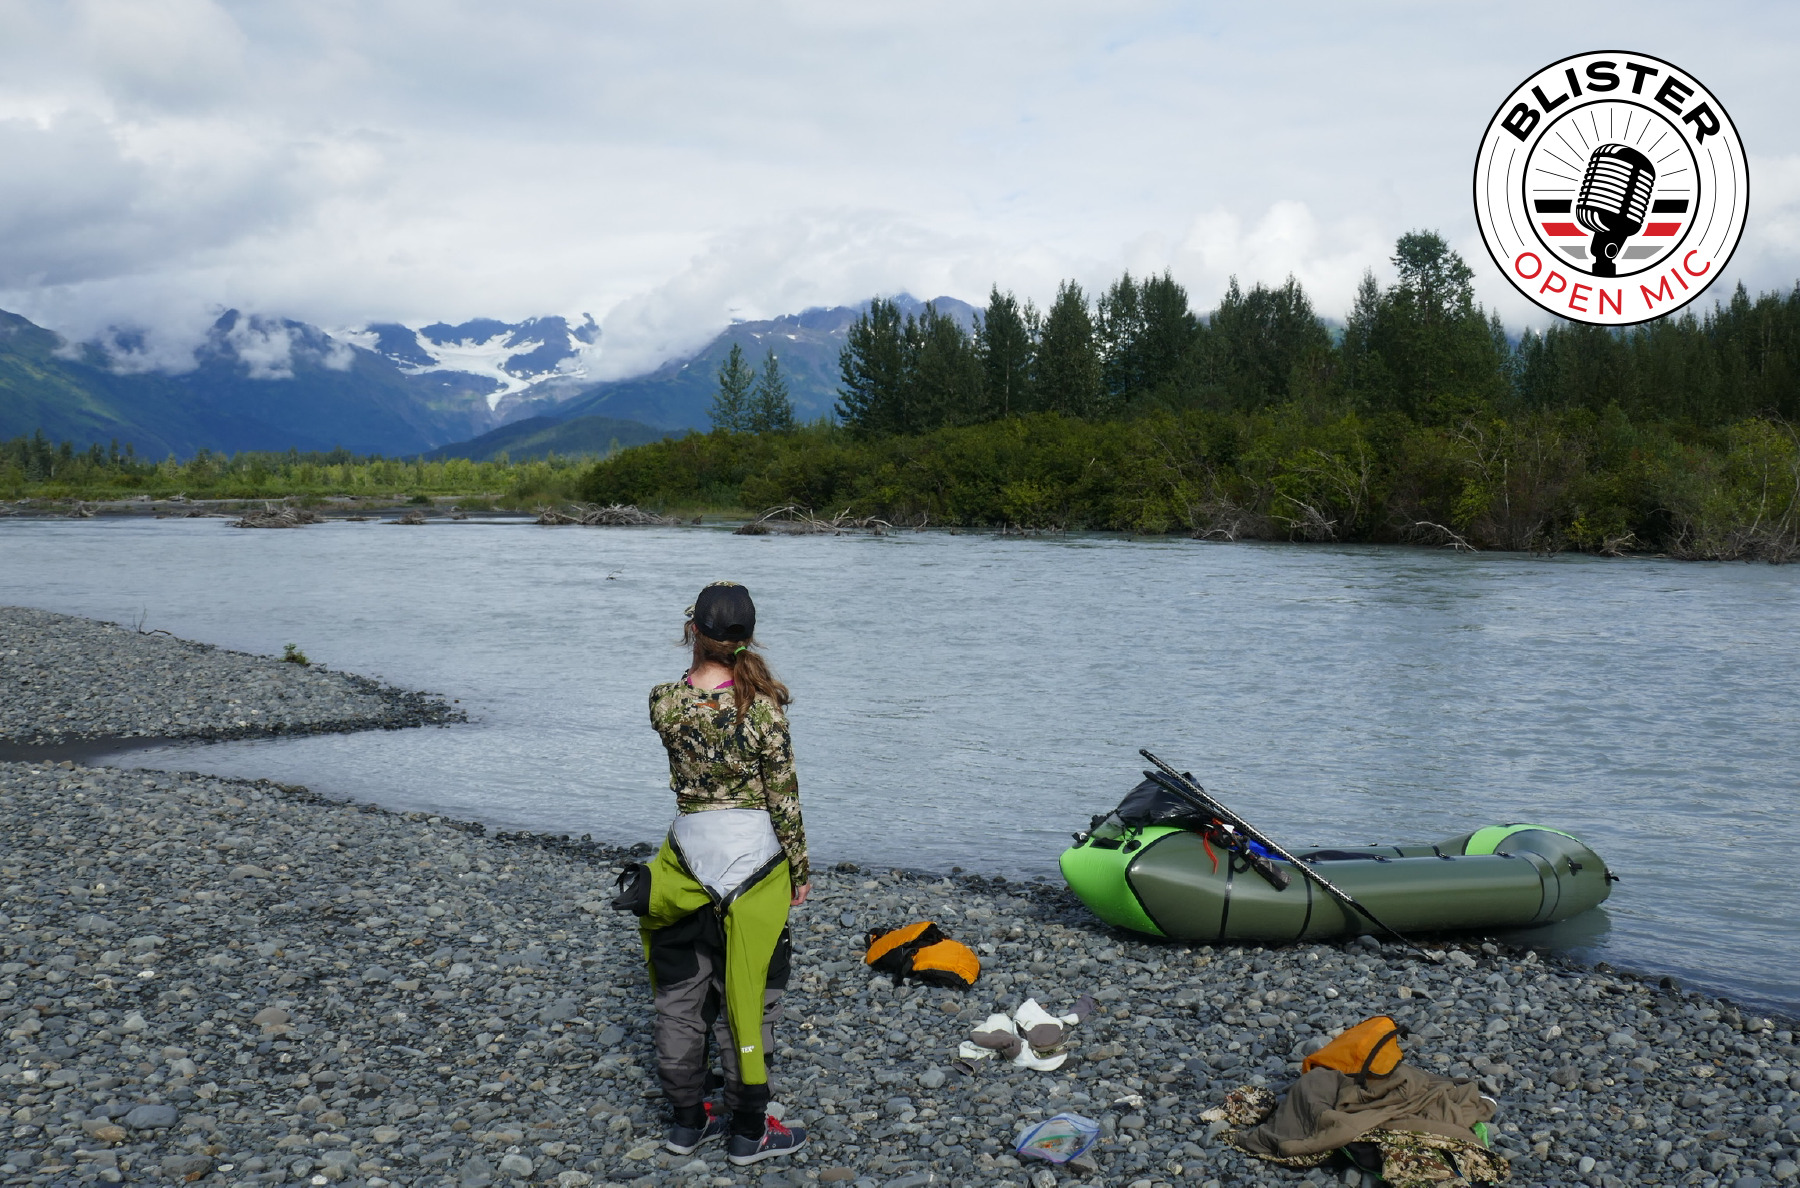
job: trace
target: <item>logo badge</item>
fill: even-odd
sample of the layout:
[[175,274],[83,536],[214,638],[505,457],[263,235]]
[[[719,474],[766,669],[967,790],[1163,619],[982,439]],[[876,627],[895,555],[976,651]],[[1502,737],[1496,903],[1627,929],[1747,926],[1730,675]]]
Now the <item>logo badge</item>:
[[1722,271],[1740,240],[1748,208],[1749,176],[1743,146],[1723,104],[1690,73],[1650,54],[1600,50],[1553,62],[1526,80],[1499,106],[1483,137],[1473,173],[1476,216],[1488,251],[1514,287],[1541,308],[1568,320],[1597,325],[1629,325],[1665,316],[1695,300]]

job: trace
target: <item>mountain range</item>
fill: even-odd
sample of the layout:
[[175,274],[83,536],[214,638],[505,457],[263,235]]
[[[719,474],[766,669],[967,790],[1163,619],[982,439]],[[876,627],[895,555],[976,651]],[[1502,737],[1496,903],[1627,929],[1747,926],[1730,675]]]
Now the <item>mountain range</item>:
[[[140,456],[189,456],[200,450],[347,450],[396,456],[473,457],[592,453],[706,426],[719,368],[735,343],[756,367],[772,349],[787,380],[798,420],[831,416],[836,397],[839,353],[863,304],[810,310],[769,320],[734,322],[698,351],[636,377],[595,383],[588,373],[599,352],[600,329],[590,315],[575,323],[557,315],[510,323],[487,318],[413,328],[391,322],[332,332],[298,321],[226,311],[195,350],[193,368],[178,372],[136,370],[130,358],[93,343],[72,343],[16,314],[0,311],[0,440],[41,430],[54,441],[131,443]],[[936,300],[938,308],[971,326],[976,310],[947,296]],[[903,312],[917,312],[924,303],[903,294],[896,300]]]

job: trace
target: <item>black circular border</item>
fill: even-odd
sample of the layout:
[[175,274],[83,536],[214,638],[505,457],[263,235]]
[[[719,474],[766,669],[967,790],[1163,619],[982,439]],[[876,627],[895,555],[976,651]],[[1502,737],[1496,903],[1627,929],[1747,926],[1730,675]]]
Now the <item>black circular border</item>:
[[[1482,150],[1499,117],[1526,82],[1562,64],[1602,54],[1627,55],[1663,64],[1698,82],[1698,76],[1693,72],[1657,55],[1620,49],[1581,51],[1550,62],[1534,70],[1512,88],[1497,106],[1484,126],[1471,171],[1471,197],[1481,238],[1491,260],[1505,277],[1508,265],[1497,257],[1481,218],[1480,170]],[[1743,223],[1731,248],[1718,263],[1718,276],[1727,268],[1743,238],[1750,212],[1751,184],[1747,147],[1735,121],[1711,87],[1702,84],[1722,117],[1731,128],[1745,162],[1743,181]],[[1606,328],[1641,325],[1676,314],[1698,300],[1711,286],[1711,281],[1699,288],[1689,300],[1665,312],[1631,322],[1591,322],[1561,314],[1534,300],[1508,278],[1506,283],[1536,308],[1570,323]]]

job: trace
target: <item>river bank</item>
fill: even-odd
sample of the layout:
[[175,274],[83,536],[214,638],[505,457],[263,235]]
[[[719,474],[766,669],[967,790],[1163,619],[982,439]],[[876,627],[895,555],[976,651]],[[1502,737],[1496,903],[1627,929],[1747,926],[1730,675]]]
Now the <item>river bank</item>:
[[303,509],[318,518],[315,522],[375,520],[383,515],[416,511],[422,515],[460,520],[503,520],[509,522],[529,522],[530,514],[522,509],[498,509],[493,495],[443,495],[413,498],[403,494],[359,496],[291,496],[276,494],[265,497],[190,498],[186,496],[162,498],[146,495],[122,497],[36,496],[10,501],[0,500],[0,519],[41,520],[107,518],[192,519],[236,519],[273,508]]
[[[664,1109],[655,1095],[648,995],[632,922],[604,905],[623,850],[321,800],[298,787],[172,773],[0,763],[0,865],[8,918],[0,927],[0,1077],[14,1113],[0,1168],[6,1183],[130,1182],[420,1184],[781,1184],[847,1175],[857,1185],[964,1184],[1247,1185],[1302,1181],[1300,1174],[1251,1162],[1197,1118],[1238,1082],[1286,1083],[1305,1044],[1377,1012],[1411,1025],[1408,1055],[1425,1067],[1476,1078],[1502,1102],[1498,1138],[1520,1185],[1752,1185],[1792,1178],[1800,1121],[1800,1052],[1790,1031],[1710,998],[1484,946],[1450,948],[1438,964],[1365,942],[1272,950],[1167,946],[1107,930],[1053,886],[840,868],[820,871],[812,902],[795,914],[796,977],[777,1038],[775,1094],[788,1120],[811,1128],[813,1148],[783,1166],[732,1169],[715,1147],[684,1158],[660,1151]],[[1088,992],[1101,1000],[1067,1065],[1053,1075],[984,1063],[970,1076],[952,1067],[955,1045],[988,1013],[1034,996],[1054,1008]],[[982,951],[986,972],[970,993],[892,987],[859,961],[866,929],[926,917]],[[1057,1173],[1015,1165],[1009,1148],[1019,1126],[1062,1109],[1099,1118],[1109,1135],[1089,1166]]]
[[205,740],[402,728],[464,720],[463,712],[433,695],[395,688],[363,677],[273,657],[251,655],[173,637],[167,633],[24,607],[0,607],[0,744],[30,747],[128,739]]

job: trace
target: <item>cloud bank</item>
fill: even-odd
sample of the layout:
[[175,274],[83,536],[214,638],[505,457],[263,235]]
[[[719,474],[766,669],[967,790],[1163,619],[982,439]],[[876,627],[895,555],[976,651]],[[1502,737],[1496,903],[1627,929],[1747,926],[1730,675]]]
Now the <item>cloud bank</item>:
[[1493,107],[1518,80],[1558,55],[1620,43],[1682,63],[1724,98],[1749,148],[1754,184],[1749,230],[1725,280],[1784,290],[1800,276],[1800,134],[1794,128],[1800,11],[1784,5],[1518,4],[1501,10],[1427,4],[1210,6],[1168,3],[859,6],[824,3],[630,5],[532,0],[501,6],[456,0],[0,0],[0,304],[79,338],[121,325],[142,331],[141,363],[175,366],[224,307],[336,326],[594,311],[604,326],[601,374],[639,372],[710,337],[724,322],[902,291],[980,301],[994,281],[1045,304],[1065,276],[1097,288],[1122,270],[1173,273],[1207,309],[1233,274],[1245,283],[1300,277],[1326,316],[1341,316],[1365,267],[1382,271],[1395,236],[1419,226],[1441,229],[1476,267],[1482,295],[1515,325],[1533,317],[1493,270],[1476,236],[1468,192],[1473,152]]

